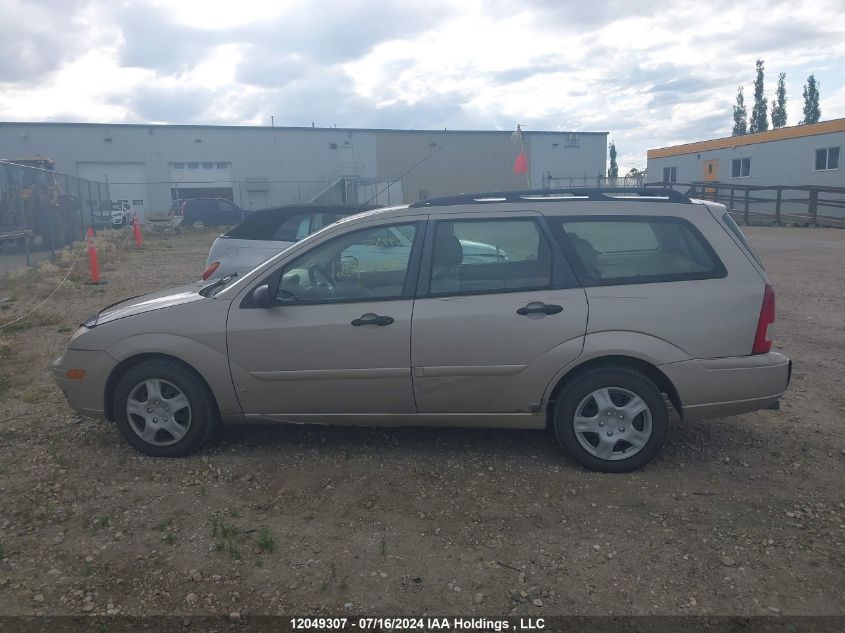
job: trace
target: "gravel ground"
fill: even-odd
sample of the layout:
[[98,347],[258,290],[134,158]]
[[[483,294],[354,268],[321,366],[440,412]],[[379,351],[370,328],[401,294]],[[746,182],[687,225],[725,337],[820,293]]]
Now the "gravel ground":
[[[663,454],[646,469],[627,475],[589,473],[564,457],[548,432],[441,429],[246,428],[230,430],[199,454],[174,461],[144,457],[129,449],[110,424],[75,416],[49,377],[47,365],[62,349],[75,325],[97,308],[122,297],[197,279],[214,232],[149,237],[142,252],[117,244],[122,232],[103,237],[101,247],[106,286],[88,286],[78,272],[36,314],[0,332],[0,614],[394,614],[453,613],[484,615],[625,614],[843,614],[845,515],[843,484],[845,444],[840,413],[844,408],[845,231],[830,229],[751,228],[750,239],[766,261],[778,292],[778,345],[796,360],[792,384],[779,412],[765,411],[727,419],[675,424]],[[14,299],[0,305],[0,325],[25,311],[57,286],[75,253],[64,252],[59,262],[0,279],[0,296]]]

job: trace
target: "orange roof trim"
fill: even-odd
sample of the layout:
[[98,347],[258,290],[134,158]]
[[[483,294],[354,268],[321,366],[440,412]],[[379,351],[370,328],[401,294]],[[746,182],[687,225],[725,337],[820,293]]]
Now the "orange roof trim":
[[697,142],[648,150],[647,159],[654,159],[727,148],[816,135],[845,131],[845,118],[840,118],[813,124],[792,126],[756,133]]

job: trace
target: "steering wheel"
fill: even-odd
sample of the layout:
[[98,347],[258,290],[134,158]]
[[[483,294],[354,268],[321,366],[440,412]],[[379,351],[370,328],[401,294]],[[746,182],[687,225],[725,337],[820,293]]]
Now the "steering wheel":
[[[320,264],[313,264],[308,269],[309,279],[313,287],[319,287],[326,288],[333,291],[335,290],[335,284],[330,276]],[[318,276],[323,279],[318,280]]]

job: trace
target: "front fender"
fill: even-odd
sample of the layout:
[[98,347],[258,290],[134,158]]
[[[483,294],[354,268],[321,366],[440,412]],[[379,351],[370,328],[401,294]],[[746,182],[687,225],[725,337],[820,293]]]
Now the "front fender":
[[139,355],[158,354],[175,358],[190,366],[202,376],[214,395],[222,418],[226,421],[242,421],[243,414],[231,380],[225,346],[225,338],[221,337],[220,341],[202,341],[185,336],[158,332],[133,335],[122,339],[109,347],[106,352],[120,363]]

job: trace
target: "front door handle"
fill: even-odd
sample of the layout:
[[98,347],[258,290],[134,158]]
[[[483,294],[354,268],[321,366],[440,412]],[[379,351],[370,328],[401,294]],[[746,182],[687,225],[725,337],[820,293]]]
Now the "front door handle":
[[358,327],[360,326],[369,325],[386,326],[394,323],[394,319],[389,316],[383,316],[372,314],[366,314],[359,318],[357,318],[351,321],[351,325]]
[[519,315],[524,316],[534,314],[542,314],[551,315],[560,313],[563,309],[562,306],[553,304],[531,303],[526,306],[520,308],[515,312]]

